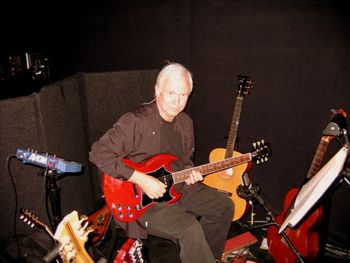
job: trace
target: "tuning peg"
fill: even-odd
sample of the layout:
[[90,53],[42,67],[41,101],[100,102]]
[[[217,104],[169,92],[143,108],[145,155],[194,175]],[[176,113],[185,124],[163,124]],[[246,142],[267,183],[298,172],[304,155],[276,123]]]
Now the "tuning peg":
[[[94,229],[88,228],[90,222],[85,220],[85,219],[81,220],[80,221],[80,227],[78,231],[79,231],[79,235],[84,238],[87,238],[88,234],[92,232],[93,232]],[[84,225],[82,225],[83,221],[85,221]]]
[[80,215],[79,225],[80,224],[81,225],[86,222],[89,224],[90,222],[88,220],[89,218],[85,215],[84,214]]
[[89,223],[90,222],[84,220],[80,222],[83,223],[83,221],[85,221],[84,225],[81,225],[81,228],[78,230],[86,231],[84,230],[88,227]]

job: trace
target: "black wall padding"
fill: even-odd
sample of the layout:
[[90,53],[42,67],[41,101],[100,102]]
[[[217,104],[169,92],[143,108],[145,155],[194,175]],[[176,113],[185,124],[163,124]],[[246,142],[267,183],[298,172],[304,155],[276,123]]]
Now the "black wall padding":
[[[0,222],[1,226],[0,237],[0,242],[3,242],[14,235],[15,201],[14,189],[10,177],[5,168],[7,157],[15,154],[17,147],[41,150],[45,148],[44,141],[44,137],[40,123],[39,110],[39,97],[37,93],[33,95],[0,101],[0,140],[1,144],[0,153],[1,166],[0,173],[0,197],[1,201],[0,212]],[[41,218],[43,222],[48,223],[44,207],[44,192],[43,177],[37,175],[42,169],[29,165],[25,165],[16,159],[11,159],[10,164],[10,170],[13,178],[18,200],[18,207],[24,207],[30,209]],[[32,230],[17,219],[17,232],[24,236]]]
[[[79,91],[77,79],[72,77],[45,87],[38,93],[30,96],[0,101],[1,112],[0,117],[1,144],[0,157],[5,168],[6,157],[15,153],[17,147],[28,148],[62,158],[68,161],[73,161],[83,164],[83,169],[81,173],[58,175],[57,183],[60,188],[60,206],[63,216],[76,209],[80,214],[86,214],[92,211],[92,200],[90,179],[88,167],[84,130],[81,114]],[[13,176],[18,197],[18,204],[17,211],[21,206],[30,210],[46,225],[51,228],[49,220],[47,216],[44,177],[38,174],[43,172],[44,168],[35,167],[30,164],[25,165],[16,159],[12,159],[10,164],[11,172]],[[7,240],[13,241],[14,232],[13,223],[15,215],[15,197],[11,180],[5,169],[0,169],[1,178],[0,189],[1,200],[3,200],[0,211],[0,221],[2,228],[0,239],[3,245],[8,244]],[[17,218],[17,232],[18,236],[29,235],[33,230]],[[49,202],[47,207],[51,212],[51,206]]]
[[[0,171],[0,196],[2,203],[0,210],[0,222],[1,226],[0,239],[0,249],[3,253],[5,244],[7,252],[15,256],[16,248],[14,241],[14,220],[16,220],[17,235],[29,237],[39,229],[31,229],[18,218],[18,211],[21,207],[26,208],[33,212],[47,227],[51,228],[47,213],[45,200],[44,169],[30,164],[25,164],[15,158],[10,159],[10,170],[13,177],[14,187],[10,176],[5,168],[7,157],[15,154],[18,147],[54,155],[67,161],[73,161],[83,164],[83,169],[81,173],[58,175],[56,182],[60,188],[60,206],[63,217],[75,209],[81,214],[87,214],[93,211],[95,204],[102,195],[97,169],[88,160],[88,154],[92,143],[105,133],[123,113],[153,99],[155,78],[157,74],[156,70],[98,73],[80,73],[42,88],[40,92],[28,96],[0,101],[0,157],[3,167]],[[15,190],[17,194],[17,208],[15,200]],[[50,201],[48,207],[51,212]]]
[[[117,120],[124,112],[131,110],[143,103],[153,100],[155,80],[158,70],[143,70],[141,71],[107,72],[101,73],[88,73],[84,75],[85,94],[82,97],[83,112],[86,113],[86,126],[88,133],[87,150],[89,151],[93,142],[99,139]],[[102,194],[100,186],[98,173],[96,168],[90,163],[90,168],[92,171],[95,189],[92,190],[96,193],[96,199]]]
[[89,73],[85,75],[86,94],[87,106],[86,110],[88,118],[88,124],[90,135],[90,143],[94,142],[102,136],[117,120],[125,112],[133,109],[143,103],[153,100],[154,88],[157,72],[156,70],[144,70],[142,71],[108,72],[106,73]]
[[77,210],[81,213],[86,214],[92,210],[92,199],[90,188],[90,180],[86,154],[85,135],[84,136],[85,128],[83,127],[78,82],[76,77],[71,77],[63,80],[45,88],[39,93],[40,109],[41,116],[40,120],[45,136],[45,144],[48,152],[66,160],[81,163],[83,166],[83,173],[77,173],[67,174],[59,180],[61,191],[61,206],[63,214],[67,214],[73,210]]

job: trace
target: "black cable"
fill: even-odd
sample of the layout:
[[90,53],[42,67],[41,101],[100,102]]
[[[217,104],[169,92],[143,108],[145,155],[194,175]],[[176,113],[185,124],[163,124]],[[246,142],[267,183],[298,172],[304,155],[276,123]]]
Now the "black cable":
[[11,159],[16,158],[16,156],[14,155],[9,155],[6,159],[5,170],[7,171],[11,181],[13,187],[15,198],[15,207],[14,212],[13,227],[15,239],[16,240],[17,250],[18,256],[16,257],[20,258],[21,253],[21,249],[17,233],[16,221],[17,219],[18,201],[18,198],[16,186],[12,175],[10,170],[10,166],[9,166]]

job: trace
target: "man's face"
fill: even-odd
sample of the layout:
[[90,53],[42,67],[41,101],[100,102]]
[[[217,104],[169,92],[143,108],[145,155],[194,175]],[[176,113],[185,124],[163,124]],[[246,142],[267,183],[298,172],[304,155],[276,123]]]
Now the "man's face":
[[156,101],[161,117],[165,120],[169,122],[173,121],[176,116],[185,108],[191,89],[191,85],[188,79],[184,77],[178,78],[171,78],[164,82],[163,87],[156,86],[156,91],[158,94]]

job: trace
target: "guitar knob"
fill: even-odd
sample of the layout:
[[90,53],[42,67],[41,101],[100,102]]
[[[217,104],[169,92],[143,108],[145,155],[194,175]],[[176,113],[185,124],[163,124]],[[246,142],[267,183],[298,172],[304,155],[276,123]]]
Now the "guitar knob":
[[131,210],[131,206],[129,205],[127,205],[127,210],[131,211],[129,210]]
[[129,218],[133,218],[134,217],[133,213],[130,213],[128,214]]
[[135,208],[137,211],[141,210],[141,206],[140,205],[136,205]]
[[123,218],[124,217],[123,213],[119,213],[118,216],[119,218]]
[[115,203],[112,203],[112,209],[115,210],[122,211],[122,205],[120,204],[116,205]]

